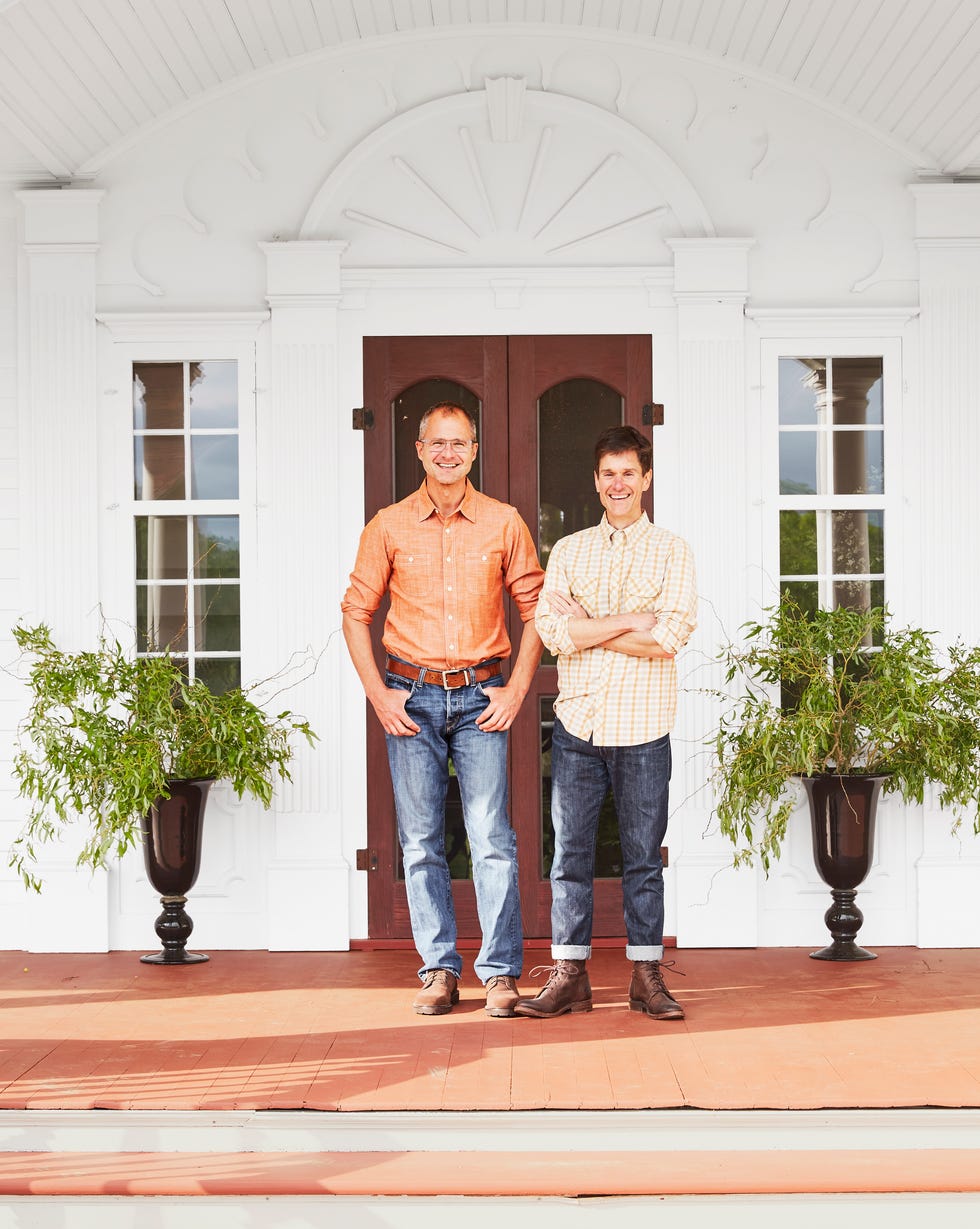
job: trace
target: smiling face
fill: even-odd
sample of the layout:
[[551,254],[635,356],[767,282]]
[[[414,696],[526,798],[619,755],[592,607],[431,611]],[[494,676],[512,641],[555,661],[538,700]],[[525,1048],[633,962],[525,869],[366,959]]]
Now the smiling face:
[[595,486],[610,525],[618,529],[627,527],[642,515],[642,494],[649,489],[652,479],[652,469],[643,474],[639,457],[635,450],[621,453],[608,453],[602,456],[595,474]]
[[433,413],[426,424],[425,438],[416,441],[417,452],[427,476],[427,482],[442,488],[463,484],[476,458],[478,445],[473,439],[472,427],[469,419],[463,411],[441,410]]

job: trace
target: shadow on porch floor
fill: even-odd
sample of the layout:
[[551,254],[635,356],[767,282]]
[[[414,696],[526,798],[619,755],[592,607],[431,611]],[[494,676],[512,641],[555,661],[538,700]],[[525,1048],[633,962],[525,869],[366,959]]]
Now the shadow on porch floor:
[[[933,950],[882,948],[877,961],[851,965],[812,961],[802,949],[677,950],[667,981],[688,1012],[685,1021],[656,1022],[625,1008],[629,968],[621,951],[599,950],[590,965],[595,1010],[554,1020],[487,1019],[480,985],[464,975],[459,1007],[446,1017],[418,1017],[410,1010],[417,960],[413,952],[287,953],[216,951],[208,964],[184,967],[145,966],[134,953],[84,954],[0,953],[0,1109],[428,1111],[492,1110],[785,1109],[980,1106],[980,949]],[[543,949],[527,951],[526,969],[549,959]],[[521,989],[528,995],[539,982],[524,976]]]

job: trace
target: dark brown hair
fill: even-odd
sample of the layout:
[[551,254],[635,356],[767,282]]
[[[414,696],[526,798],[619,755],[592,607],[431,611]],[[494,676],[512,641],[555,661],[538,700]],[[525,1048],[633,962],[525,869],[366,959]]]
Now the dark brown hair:
[[652,442],[633,426],[617,426],[608,429],[599,436],[595,446],[595,455],[594,472],[598,475],[603,456],[633,452],[637,454],[642,474],[648,473],[652,468]]

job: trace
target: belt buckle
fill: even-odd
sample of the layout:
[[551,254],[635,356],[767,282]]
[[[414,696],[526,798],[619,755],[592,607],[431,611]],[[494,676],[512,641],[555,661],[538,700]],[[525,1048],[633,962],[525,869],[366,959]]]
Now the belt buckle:
[[[442,676],[442,683],[444,690],[454,690],[466,686],[468,681],[467,677],[469,672],[468,668],[456,668],[458,669],[444,670],[440,672]],[[463,680],[460,684],[452,685],[447,681],[447,676],[454,674],[463,674]]]

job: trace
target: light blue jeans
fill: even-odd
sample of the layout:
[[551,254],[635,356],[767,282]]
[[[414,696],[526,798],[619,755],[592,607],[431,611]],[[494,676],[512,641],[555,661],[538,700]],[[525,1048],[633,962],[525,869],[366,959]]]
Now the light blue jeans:
[[461,976],[451,878],[445,854],[445,806],[451,757],[459,783],[464,820],[472,861],[475,893],[483,943],[473,966],[482,983],[496,975],[520,976],[523,958],[523,936],[518,883],[516,837],[509,819],[507,779],[507,733],[480,731],[475,721],[489,703],[484,689],[503,685],[502,676],[449,691],[438,685],[410,681],[387,672],[385,685],[409,692],[405,711],[421,729],[413,736],[386,736],[413,937],[423,963],[419,973],[442,968]]
[[595,849],[601,806],[611,785],[615,803],[623,861],[623,895],[627,940],[626,955],[629,960],[660,960],[663,956],[664,897],[661,847],[667,828],[671,754],[669,734],[655,741],[632,746],[596,746],[569,733],[556,718],[552,746],[552,817],[555,834],[555,853],[551,873],[552,897],[552,959],[587,959],[591,953]]

